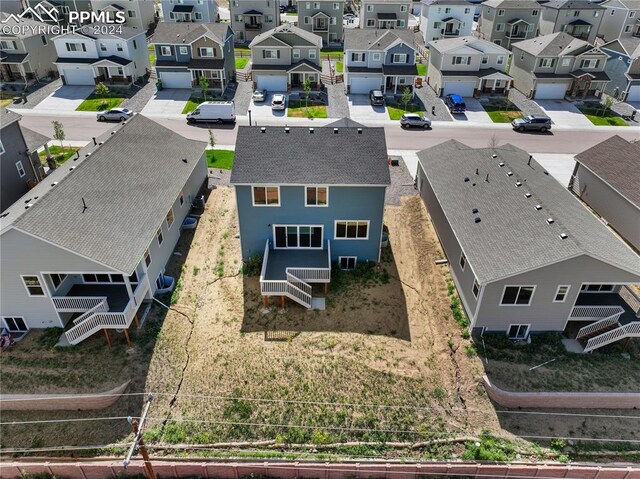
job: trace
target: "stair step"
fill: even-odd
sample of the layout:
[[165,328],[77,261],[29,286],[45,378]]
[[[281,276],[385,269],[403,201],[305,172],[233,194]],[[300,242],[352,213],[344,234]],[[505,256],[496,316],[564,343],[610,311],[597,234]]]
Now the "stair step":
[[311,307],[310,309],[314,310],[318,310],[322,311],[325,310],[325,298],[323,297],[312,297],[311,300]]

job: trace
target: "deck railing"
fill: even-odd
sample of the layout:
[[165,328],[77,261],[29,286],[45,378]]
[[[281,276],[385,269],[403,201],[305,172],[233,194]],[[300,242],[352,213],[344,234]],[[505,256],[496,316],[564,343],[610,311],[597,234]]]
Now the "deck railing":
[[581,339],[594,334],[605,329],[610,327],[614,325],[619,325],[618,321],[621,315],[625,311],[621,309],[621,311],[619,311],[610,316],[595,322],[584,327],[579,330],[576,336],[576,339]]
[[619,312],[623,314],[624,310],[621,306],[574,306],[571,313],[570,318],[572,320],[597,320],[609,317]]
[[640,337],[640,321],[635,321],[589,339],[584,350],[585,353],[590,352],[598,348],[625,338]]
[[73,322],[74,324],[78,324],[91,316],[96,313],[101,312],[109,312],[109,307],[106,296],[103,301],[98,304],[91,309],[74,319]]
[[619,293],[620,296],[634,312],[638,316],[640,317],[640,297],[632,290],[627,286],[625,285],[620,288]]
[[76,297],[68,296],[54,297],[52,299],[57,311],[60,312],[84,312],[88,311],[104,301],[107,297],[94,297],[82,296]]

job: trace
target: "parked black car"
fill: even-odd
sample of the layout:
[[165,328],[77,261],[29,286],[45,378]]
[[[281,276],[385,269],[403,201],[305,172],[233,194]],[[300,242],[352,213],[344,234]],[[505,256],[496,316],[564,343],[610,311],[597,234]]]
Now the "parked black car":
[[370,102],[372,106],[384,106],[385,101],[383,93],[379,90],[370,90]]
[[512,122],[512,127],[516,130],[521,132],[527,130],[534,131],[538,131],[545,132],[551,129],[551,119],[548,117],[540,115],[530,115],[520,119],[514,119]]

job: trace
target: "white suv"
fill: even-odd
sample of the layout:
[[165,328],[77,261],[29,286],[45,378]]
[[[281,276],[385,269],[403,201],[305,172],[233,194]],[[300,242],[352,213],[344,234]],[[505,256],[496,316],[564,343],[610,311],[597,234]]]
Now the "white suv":
[[274,94],[272,99],[272,103],[271,104],[272,110],[285,110],[286,106],[286,100],[284,95],[280,94]]

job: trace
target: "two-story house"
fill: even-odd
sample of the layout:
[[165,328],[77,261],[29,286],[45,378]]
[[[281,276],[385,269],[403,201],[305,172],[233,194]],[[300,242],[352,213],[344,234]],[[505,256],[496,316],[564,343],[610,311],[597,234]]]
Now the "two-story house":
[[539,25],[539,35],[546,35],[558,32],[563,32],[593,44],[601,22],[605,8],[594,2],[587,0],[552,0],[544,3]]
[[118,12],[123,12],[125,20],[124,26],[135,28],[143,30],[147,30],[155,23],[157,19],[153,0],[139,0],[135,1],[123,0],[91,0],[91,6],[94,12],[111,12],[113,16]]
[[[28,8],[30,8],[38,14],[44,22],[66,26],[71,24],[78,25],[82,22],[78,18],[72,21],[70,17],[71,12],[92,12],[91,0],[22,0]],[[55,21],[45,12],[54,12]]]
[[0,31],[0,80],[4,83],[17,83],[23,87],[37,79],[57,74],[57,70],[53,64],[56,58],[56,51],[52,41],[52,35],[48,33],[38,33],[48,25],[26,18],[22,19],[17,23],[13,17],[9,18],[8,13],[2,12],[0,16],[3,27]]
[[145,304],[158,292],[166,292],[176,282],[165,274],[165,267],[181,234],[181,226],[207,178],[205,143],[187,139],[140,114],[130,120],[110,128],[96,143],[91,142],[61,168],[55,170],[0,216],[0,240],[2,244],[2,267],[0,271],[0,314],[5,327],[11,332],[20,333],[29,329],[56,327],[65,328],[60,344],[76,344],[96,333],[127,329],[145,311]]
[[530,98],[539,99],[561,99],[567,96],[590,96],[603,91],[609,81],[609,77],[604,71],[607,58],[606,53],[587,42],[576,38],[564,32],[559,32],[512,44],[513,60],[509,73],[514,78],[514,87]]
[[161,0],[163,19],[166,22],[197,22],[210,23],[219,21],[218,6],[216,0]]
[[606,43],[620,38],[627,38],[633,36],[640,37],[640,0],[606,0],[599,5],[605,8],[597,35],[602,38]]
[[156,72],[164,88],[190,88],[198,86],[200,77],[205,76],[208,80],[210,89],[223,93],[235,74],[235,61],[234,56],[233,33],[228,23],[206,23],[196,24],[183,22],[171,23],[160,22],[157,27],[154,34],[154,43],[156,54]]
[[294,88],[301,88],[308,78],[314,88],[318,87],[322,69],[320,61],[320,50],[322,46],[322,37],[288,24],[284,24],[258,36],[250,43],[251,53],[251,66],[254,84],[257,89],[263,89],[271,92],[284,91]]
[[[328,126],[318,128],[296,127],[239,127],[231,179],[236,198],[242,257],[246,259],[262,254],[261,293],[267,308],[270,295],[280,297],[283,305],[285,296],[308,308],[317,307],[312,288],[313,283],[324,284],[326,293],[331,277],[331,265],[336,262],[343,270],[353,269],[359,262],[380,261],[385,194],[390,182],[385,136],[382,128]],[[322,152],[322,161],[318,159],[317,152]]]
[[344,37],[343,16],[345,5],[345,0],[316,0],[306,1],[302,0],[297,2],[298,8],[298,27],[322,37],[324,45],[337,45],[342,43]]
[[43,179],[45,175],[36,150],[42,146],[47,144],[48,138],[36,132],[22,127],[19,123],[21,116],[6,109],[2,109],[0,115],[0,212],[5,210]]
[[345,31],[344,58],[345,85],[349,94],[368,94],[370,90],[377,89],[388,95],[401,94],[406,87],[413,89],[414,82],[417,75],[416,58],[416,52],[413,46],[414,32],[406,29],[386,30],[379,31],[364,29],[349,29]]
[[236,42],[250,42],[254,38],[261,33],[272,29],[280,25],[280,17],[279,4],[278,0],[230,0],[230,11],[231,25]]
[[472,30],[475,6],[470,3],[466,0],[423,0],[421,9],[420,30],[425,44],[431,41],[445,38],[471,36]]
[[83,26],[83,29],[57,36],[53,40],[58,57],[55,61],[59,74],[65,85],[93,85],[102,82],[111,86],[129,86],[139,78],[145,75],[150,66],[145,34],[145,30],[124,27],[120,27],[111,32],[105,32],[100,24]]
[[362,0],[360,4],[359,27],[363,29],[401,29],[408,28],[408,20],[411,4],[411,0]]
[[479,37],[510,49],[512,43],[518,41],[535,37],[537,33],[542,7],[536,0],[486,0],[481,7],[477,30]]
[[427,82],[440,97],[449,94],[455,94],[465,97],[470,97],[477,93],[506,93],[510,87],[512,79],[510,75],[506,73],[511,51],[494,43],[471,36],[465,37],[436,40],[428,43],[429,49],[429,63],[427,73]]
[[605,91],[616,98],[630,102],[640,102],[640,30],[635,36],[629,37],[623,37],[608,43],[604,44],[601,48],[608,56],[605,67],[605,71],[612,80],[606,86]]

